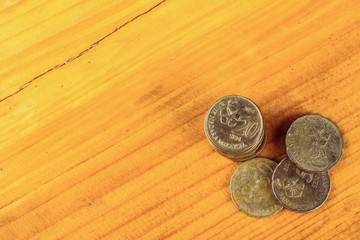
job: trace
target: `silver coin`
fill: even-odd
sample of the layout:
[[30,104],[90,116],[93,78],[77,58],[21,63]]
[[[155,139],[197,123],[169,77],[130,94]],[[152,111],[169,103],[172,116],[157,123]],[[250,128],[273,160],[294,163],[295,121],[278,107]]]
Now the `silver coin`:
[[240,154],[252,148],[257,144],[262,143],[262,138],[264,135],[264,121],[261,112],[254,102],[248,99],[247,98],[235,95],[227,96],[220,99],[213,105],[207,113],[205,120],[205,129],[206,135],[209,141],[214,147],[226,153],[235,154]]
[[331,185],[330,177],[328,172],[316,173],[308,173],[303,171],[298,168],[287,158],[284,158],[275,169],[272,178],[272,188],[275,196],[283,206],[293,211],[300,212],[309,212],[314,210],[321,206],[327,199],[330,191]]
[[341,157],[343,152],[344,143],[342,135],[337,126],[331,120],[319,115],[307,115],[296,119],[289,129],[286,135],[286,148],[289,158],[301,169],[308,172],[322,172],[327,171],[337,164]]

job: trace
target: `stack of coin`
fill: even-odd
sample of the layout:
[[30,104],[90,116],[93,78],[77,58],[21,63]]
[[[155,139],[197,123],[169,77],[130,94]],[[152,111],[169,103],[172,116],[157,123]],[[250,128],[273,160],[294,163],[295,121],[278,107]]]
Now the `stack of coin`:
[[235,95],[231,95],[222,98],[215,102],[207,113],[205,120],[205,133],[207,138],[215,151],[226,157],[235,161],[243,161],[251,159],[257,156],[265,146],[266,140],[266,130],[262,114],[260,110],[254,102],[244,97]]

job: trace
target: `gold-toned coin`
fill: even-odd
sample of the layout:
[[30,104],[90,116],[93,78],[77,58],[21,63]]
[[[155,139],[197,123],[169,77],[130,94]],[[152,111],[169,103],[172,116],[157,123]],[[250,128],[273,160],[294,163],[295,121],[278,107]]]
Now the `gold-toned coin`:
[[232,176],[230,184],[231,197],[237,208],[246,214],[253,217],[265,217],[273,215],[282,209],[282,206],[275,197],[271,188],[271,180],[273,171],[277,165],[277,163],[271,160],[264,158],[255,158],[241,164]]
[[290,160],[296,164],[301,169],[308,172],[322,172],[327,171],[337,164],[341,157],[343,152],[344,143],[342,135],[337,126],[331,120],[319,115],[306,115],[295,120],[289,129],[286,136],[286,149]]

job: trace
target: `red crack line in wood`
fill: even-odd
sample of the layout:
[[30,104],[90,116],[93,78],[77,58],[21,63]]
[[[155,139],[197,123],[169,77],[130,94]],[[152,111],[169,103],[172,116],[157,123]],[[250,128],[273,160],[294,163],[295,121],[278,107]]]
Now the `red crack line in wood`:
[[92,44],[86,49],[81,52],[75,56],[67,60],[62,63],[55,66],[51,68],[22,85],[20,87],[17,91],[1,99],[0,102],[4,101],[9,98],[17,94],[26,88],[31,85],[32,82],[50,72],[67,64],[75,60],[83,55],[95,47],[101,42],[119,30],[135,20],[140,17],[148,13],[162,4],[168,0],[162,0],[161,2],[157,3],[157,4],[146,11],[136,16],[115,29],[113,31],[106,35],[96,42]]

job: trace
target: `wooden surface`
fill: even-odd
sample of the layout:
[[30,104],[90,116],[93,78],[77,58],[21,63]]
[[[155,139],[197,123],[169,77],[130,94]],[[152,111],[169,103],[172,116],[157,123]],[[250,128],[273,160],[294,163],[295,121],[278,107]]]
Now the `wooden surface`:
[[[271,0],[251,1],[241,0],[193,1],[171,0],[113,1],[81,0],[1,0],[0,13],[0,228],[0,239],[240,239],[360,239],[360,157],[359,140],[360,106],[360,0],[299,1]],[[328,200],[320,209],[303,215],[284,209],[273,217],[261,219],[250,218],[237,210],[230,197],[229,182],[232,174],[239,164],[224,158],[212,150],[204,135],[203,122],[207,110],[219,98],[230,94],[243,95],[255,101],[263,111],[268,133],[267,145],[260,155],[279,161],[285,156],[284,135],[293,120],[307,113],[321,114],[333,120],[343,133],[345,144],[343,159],[330,171],[333,186]]]

